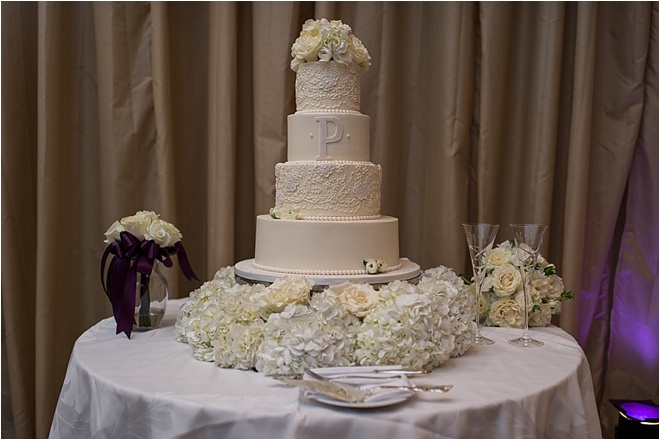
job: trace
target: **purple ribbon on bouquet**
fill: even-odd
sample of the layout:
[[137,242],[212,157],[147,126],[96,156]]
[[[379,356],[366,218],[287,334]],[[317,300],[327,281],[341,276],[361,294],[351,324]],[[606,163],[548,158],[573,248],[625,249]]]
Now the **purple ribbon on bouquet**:
[[[137,273],[147,276],[151,274],[155,260],[159,261],[167,267],[172,267],[173,263],[170,255],[176,255],[183,274],[189,280],[195,279],[199,280],[192,270],[184,248],[180,241],[171,246],[161,247],[152,240],[140,240],[131,233],[125,231],[120,233],[120,239],[108,245],[103,255],[101,263],[101,280],[103,288],[112,305],[114,318],[117,324],[116,334],[123,332],[130,338],[134,322],[134,313],[136,298],[136,291]],[[107,275],[105,269],[107,260],[110,255],[113,255],[108,267]]]

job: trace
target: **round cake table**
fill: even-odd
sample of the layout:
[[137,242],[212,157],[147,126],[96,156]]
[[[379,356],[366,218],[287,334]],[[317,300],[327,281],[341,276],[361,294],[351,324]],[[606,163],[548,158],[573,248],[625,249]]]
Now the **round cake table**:
[[572,337],[557,327],[532,329],[533,336],[546,343],[540,348],[519,348],[507,343],[508,339],[519,335],[522,330],[485,328],[482,333],[497,342],[492,346],[473,346],[463,357],[450,360],[429,375],[413,379],[418,384],[453,384],[454,388],[447,394],[430,396],[422,394],[396,405],[366,409],[340,408],[305,399],[299,389],[286,386],[257,372],[222,369],[213,364],[194,360],[190,346],[175,341],[173,329],[177,311],[184,300],[170,301],[162,328],[144,333],[134,333],[131,340],[115,333],[114,318],[104,319],[84,333],[75,344],[50,431],[50,438],[452,438],[600,438],[601,432],[589,367],[583,351]]

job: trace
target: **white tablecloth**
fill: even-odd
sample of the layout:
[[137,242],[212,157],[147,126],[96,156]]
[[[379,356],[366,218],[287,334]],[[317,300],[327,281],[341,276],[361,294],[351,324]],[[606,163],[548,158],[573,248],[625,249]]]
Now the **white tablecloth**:
[[414,380],[421,384],[453,384],[454,388],[448,394],[430,397],[421,395],[398,405],[371,409],[350,409],[333,407],[305,399],[296,388],[288,387],[257,372],[222,369],[213,364],[194,360],[190,347],[174,340],[173,329],[176,313],[183,300],[171,300],[162,329],[144,333],[134,333],[131,340],[116,334],[113,317],[103,320],[83,334],[75,344],[52,424],[50,438],[59,438],[348,438],[599,438],[601,433],[589,367],[582,350],[571,336],[556,327],[531,330],[532,336],[546,342],[541,348],[517,348],[506,341],[513,336],[519,336],[521,330],[486,328],[481,332],[497,342],[492,346],[473,346],[466,355],[449,361],[430,375]]

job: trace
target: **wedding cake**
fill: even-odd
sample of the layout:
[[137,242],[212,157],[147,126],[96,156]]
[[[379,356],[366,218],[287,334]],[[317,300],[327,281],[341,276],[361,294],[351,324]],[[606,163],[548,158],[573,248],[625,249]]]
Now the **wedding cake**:
[[275,166],[275,204],[268,215],[258,215],[256,229],[255,258],[235,265],[236,275],[250,281],[271,282],[285,274],[305,275],[320,285],[331,285],[351,280],[375,284],[399,280],[412,280],[420,274],[420,266],[399,256],[398,218],[381,215],[381,166],[370,162],[370,117],[360,113],[360,75],[370,67],[370,55],[346,24],[324,20],[307,20],[300,35],[293,46],[291,67],[296,73],[295,95],[296,113],[288,116],[287,162]]

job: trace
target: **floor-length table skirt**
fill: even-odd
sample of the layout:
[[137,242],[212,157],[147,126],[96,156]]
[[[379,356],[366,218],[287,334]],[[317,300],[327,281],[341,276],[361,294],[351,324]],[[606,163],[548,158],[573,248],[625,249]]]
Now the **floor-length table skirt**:
[[286,386],[257,372],[222,369],[211,363],[194,360],[190,346],[174,341],[173,328],[177,311],[184,300],[170,301],[162,329],[143,333],[134,333],[131,340],[116,334],[113,317],[103,320],[84,333],[75,344],[51,428],[50,438],[361,438],[599,438],[601,433],[589,367],[583,352],[571,336],[556,327],[532,329],[532,335],[546,344],[539,348],[518,348],[506,341],[521,334],[521,329],[485,328],[481,333],[497,342],[492,346],[473,346],[463,357],[450,360],[427,376],[414,379],[419,384],[453,384],[454,388],[447,394],[436,396],[420,395],[397,405],[370,409],[353,409],[333,407],[304,398],[298,389]]

